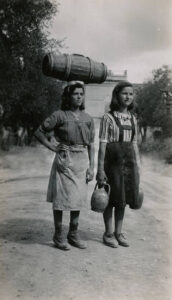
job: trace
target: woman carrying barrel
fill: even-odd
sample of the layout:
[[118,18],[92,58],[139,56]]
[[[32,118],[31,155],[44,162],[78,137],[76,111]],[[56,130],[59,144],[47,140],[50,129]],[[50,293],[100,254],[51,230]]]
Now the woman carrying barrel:
[[[49,181],[47,196],[47,201],[53,203],[53,207],[55,231],[53,239],[54,243],[59,249],[66,250],[70,250],[70,244],[81,249],[86,248],[85,242],[81,241],[78,232],[78,226],[80,210],[87,207],[87,183],[93,179],[94,173],[94,125],[93,120],[88,114],[84,112],[85,106],[85,88],[83,82],[71,81],[63,90],[61,109],[55,112],[43,122],[41,126],[37,130],[35,135],[40,142],[49,149],[57,153],[53,163]],[[66,240],[62,224],[63,211],[70,211],[70,222],[69,231]],[[54,130],[55,137],[59,143],[57,147],[52,144],[46,137],[46,133],[53,130]]]
[[[140,162],[137,144],[137,128],[136,119],[130,111],[133,107],[133,98],[134,96],[133,87],[131,83],[124,81],[120,81],[115,87],[112,93],[112,97],[110,105],[110,111],[104,115],[101,121],[99,135],[100,141],[99,145],[98,162],[97,181],[100,187],[107,180],[110,185],[111,190],[110,192],[109,203],[104,213],[105,232],[103,236],[103,242],[108,246],[115,248],[119,245],[126,247],[128,247],[129,243],[122,233],[122,227],[126,203],[133,209],[133,204],[139,196],[139,174]],[[114,216],[115,232],[112,225],[112,215],[113,207],[115,207]]]

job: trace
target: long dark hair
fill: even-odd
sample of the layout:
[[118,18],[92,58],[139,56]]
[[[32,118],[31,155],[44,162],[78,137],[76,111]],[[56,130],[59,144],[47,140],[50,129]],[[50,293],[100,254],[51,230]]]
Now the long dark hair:
[[[121,92],[123,88],[128,87],[132,87],[133,89],[133,85],[130,82],[126,81],[120,81],[114,88],[112,92],[112,96],[110,105],[109,107],[111,112],[114,111],[118,111],[120,107],[119,93]],[[134,108],[134,104],[133,102],[128,106],[128,110],[132,110]]]
[[[76,84],[69,85],[65,87],[62,95],[61,110],[70,110],[71,106],[70,98],[76,88],[81,88],[83,91],[85,97],[85,89],[83,84],[79,83],[74,83]],[[85,108],[85,98],[84,96],[83,102],[79,108],[80,110],[84,110]]]

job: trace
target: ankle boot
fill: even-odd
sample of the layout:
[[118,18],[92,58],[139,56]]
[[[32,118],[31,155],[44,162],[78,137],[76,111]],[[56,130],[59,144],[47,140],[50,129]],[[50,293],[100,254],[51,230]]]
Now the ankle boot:
[[78,229],[78,224],[74,224],[70,223],[69,231],[67,237],[68,241],[71,245],[81,249],[85,249],[86,247],[85,243],[81,241],[79,236]]
[[56,247],[62,250],[70,250],[71,248],[69,244],[68,244],[64,235],[64,234],[63,230],[62,225],[60,225],[56,227],[54,237],[53,235],[53,240]]

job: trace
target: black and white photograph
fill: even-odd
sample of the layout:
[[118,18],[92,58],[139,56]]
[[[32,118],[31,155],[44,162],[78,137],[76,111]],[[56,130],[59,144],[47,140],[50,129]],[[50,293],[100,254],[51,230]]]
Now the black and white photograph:
[[167,0],[0,0],[0,299],[5,300],[157,300],[172,300],[172,294],[172,140],[172,2]]

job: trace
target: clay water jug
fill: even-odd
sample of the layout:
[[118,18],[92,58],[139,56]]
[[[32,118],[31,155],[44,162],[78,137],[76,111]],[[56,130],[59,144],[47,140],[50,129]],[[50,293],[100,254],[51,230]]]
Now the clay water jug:
[[109,200],[110,188],[109,184],[105,184],[100,188],[98,188],[98,185],[97,182],[91,198],[91,209],[96,212],[103,213],[108,204]]

